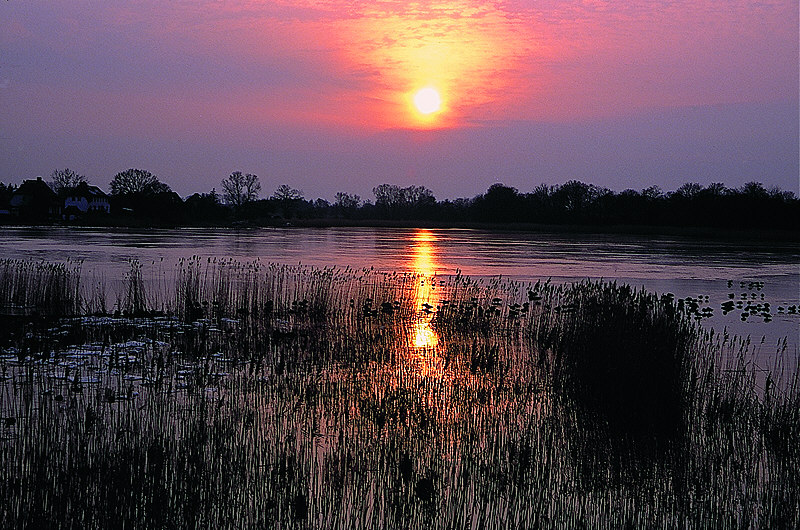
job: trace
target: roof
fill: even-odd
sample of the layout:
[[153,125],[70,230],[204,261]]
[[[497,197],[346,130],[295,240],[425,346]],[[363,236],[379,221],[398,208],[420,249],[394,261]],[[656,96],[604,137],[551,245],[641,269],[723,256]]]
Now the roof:
[[97,199],[108,198],[107,194],[102,191],[99,187],[87,184],[86,182],[81,182],[76,188],[69,193],[69,196],[74,197],[84,197],[88,199]]
[[39,177],[35,180],[25,180],[17,189],[14,194],[33,196],[37,196],[45,198],[54,198],[55,194],[51,188]]
[[39,177],[35,180],[25,180],[14,193],[10,201],[11,206],[18,206],[35,202],[52,202],[57,196],[50,187]]

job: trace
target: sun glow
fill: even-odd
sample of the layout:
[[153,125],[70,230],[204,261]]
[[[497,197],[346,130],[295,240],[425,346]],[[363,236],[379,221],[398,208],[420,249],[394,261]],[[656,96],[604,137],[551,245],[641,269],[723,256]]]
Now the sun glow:
[[441,106],[441,98],[437,90],[431,87],[425,87],[416,92],[413,98],[414,105],[419,112],[424,115],[432,114],[440,110]]
[[445,2],[419,3],[362,3],[353,16],[336,24],[336,37],[347,44],[342,53],[348,68],[363,75],[362,83],[369,88],[369,98],[364,100],[370,107],[370,120],[379,127],[440,128],[454,127],[475,115],[491,111],[513,92],[508,73],[530,51],[529,36],[520,30],[521,18],[512,16],[500,5],[469,0],[453,0]]

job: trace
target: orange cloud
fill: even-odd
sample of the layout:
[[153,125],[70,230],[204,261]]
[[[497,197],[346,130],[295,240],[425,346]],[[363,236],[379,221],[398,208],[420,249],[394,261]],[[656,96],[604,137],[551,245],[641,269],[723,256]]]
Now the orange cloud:
[[[515,88],[508,73],[518,68],[520,58],[531,52],[532,42],[521,19],[502,10],[492,3],[468,1],[450,1],[366,6],[357,16],[336,21],[333,31],[340,41],[340,51],[351,69],[367,73],[371,85],[369,110],[380,127],[434,127],[463,125],[472,118],[490,116],[493,106]],[[425,86],[432,86],[442,95],[442,110],[429,119],[424,119],[412,111],[411,99],[416,91]]]
[[[64,0],[31,0],[32,10],[16,2],[5,8],[11,14],[0,22],[0,38],[12,67],[3,77],[4,92],[31,101],[25,94],[43,85],[56,87],[54,99],[62,92],[103,93],[104,97],[86,96],[89,106],[98,101],[137,101],[143,98],[163,99],[157,107],[175,110],[168,126],[183,130],[207,123],[209,116],[233,129],[244,125],[325,127],[365,132],[399,128],[448,128],[511,120],[566,121],[628,114],[646,109],[756,101],[781,101],[797,99],[797,3],[783,0],[713,2],[709,0],[654,1],[625,3],[596,0],[414,1],[286,0],[191,1],[112,3],[92,7]],[[411,101],[414,91],[425,86],[435,87],[442,97],[442,109],[426,118],[414,110]],[[148,107],[135,109],[138,116],[151,112]],[[68,114],[74,105],[60,104]],[[155,121],[165,114],[153,112]]]

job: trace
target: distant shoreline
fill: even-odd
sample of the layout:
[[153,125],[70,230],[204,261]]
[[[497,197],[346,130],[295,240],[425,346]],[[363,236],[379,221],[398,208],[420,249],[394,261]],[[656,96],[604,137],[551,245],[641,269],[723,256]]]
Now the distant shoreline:
[[800,243],[800,231],[787,229],[730,229],[714,227],[644,225],[598,225],[576,224],[504,223],[394,220],[322,218],[323,219],[265,219],[237,222],[209,224],[148,224],[136,222],[112,222],[120,220],[109,219],[110,223],[100,224],[59,223],[34,225],[16,224],[0,224],[0,231],[9,228],[56,228],[97,229],[176,229],[187,228],[210,229],[301,228],[409,228],[432,229],[462,229],[507,232],[527,232],[581,234],[599,234],[645,236],[670,236],[729,241],[766,241]]

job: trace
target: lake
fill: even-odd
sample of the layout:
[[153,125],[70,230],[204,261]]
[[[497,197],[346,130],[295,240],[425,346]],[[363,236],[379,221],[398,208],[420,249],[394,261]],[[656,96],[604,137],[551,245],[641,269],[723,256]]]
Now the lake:
[[503,277],[524,282],[550,279],[557,283],[603,278],[696,302],[703,325],[721,332],[724,327],[732,334],[749,335],[765,354],[774,353],[777,342],[787,336],[790,352],[797,351],[800,320],[796,310],[800,300],[800,247],[794,243],[746,241],[714,241],[680,237],[516,232],[457,229],[342,228],[286,228],[246,229],[164,229],[4,228],[0,251],[5,258],[59,261],[67,258],[83,261],[82,271],[85,276],[100,276],[112,282],[122,278],[132,258],[141,261],[146,270],[167,270],[180,259],[197,256],[328,267],[372,268],[383,271],[408,271],[441,276],[459,273],[475,278]]
[[[797,384],[798,248],[790,245],[621,236],[451,230],[339,228],[324,229],[160,230],[12,228],[3,230],[0,289],[6,309],[0,337],[0,527],[57,527],[77,521],[89,527],[412,528],[798,527],[797,464],[800,453],[800,389]],[[669,303],[667,293],[705,327],[753,337],[752,344],[700,333]],[[600,282],[568,285],[588,278],[614,280],[662,295]],[[80,315],[70,318],[40,318],[49,314]]]

